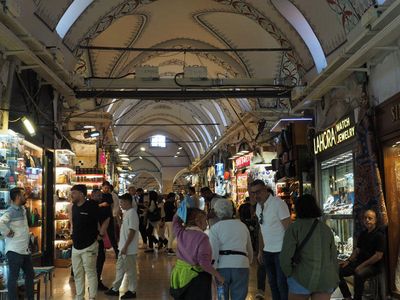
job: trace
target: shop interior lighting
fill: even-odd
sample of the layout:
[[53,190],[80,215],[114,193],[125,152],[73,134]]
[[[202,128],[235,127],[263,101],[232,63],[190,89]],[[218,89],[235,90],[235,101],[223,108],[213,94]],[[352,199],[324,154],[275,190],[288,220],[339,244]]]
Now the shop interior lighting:
[[122,153],[118,155],[120,156],[118,157],[128,157],[129,155]]
[[85,125],[84,124],[83,129],[94,129],[96,128],[92,125]]
[[117,152],[118,153],[122,152],[121,151],[121,149],[118,148],[114,150]]
[[129,161],[131,160],[127,157],[122,157],[121,160],[124,161]]
[[94,130],[95,131],[90,130],[84,133],[84,138],[95,138],[100,136],[100,131]]
[[21,120],[29,134],[32,136],[35,136],[36,134],[35,128],[33,126],[29,119],[24,116],[24,117],[21,118]]
[[146,148],[144,147],[140,147],[141,152],[142,151],[146,151]]

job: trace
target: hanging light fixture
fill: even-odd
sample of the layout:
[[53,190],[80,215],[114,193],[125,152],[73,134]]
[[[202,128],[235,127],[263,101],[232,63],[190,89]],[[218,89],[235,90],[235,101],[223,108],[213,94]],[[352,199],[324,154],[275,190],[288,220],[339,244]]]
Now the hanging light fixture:
[[34,127],[29,119],[24,116],[24,117],[21,118],[21,120],[25,127],[28,132],[31,136],[35,136],[36,134],[35,128]]

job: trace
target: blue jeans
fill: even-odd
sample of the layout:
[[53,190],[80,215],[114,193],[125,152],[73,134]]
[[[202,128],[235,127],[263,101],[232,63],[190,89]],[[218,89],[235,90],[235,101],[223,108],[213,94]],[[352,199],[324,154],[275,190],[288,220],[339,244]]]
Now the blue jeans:
[[287,281],[286,277],[283,272],[280,265],[279,256],[280,252],[273,253],[271,252],[267,252],[263,251],[264,264],[268,278],[269,283],[273,300],[288,300],[288,290]]
[[25,279],[25,287],[28,300],[34,300],[34,272],[31,257],[31,255],[22,255],[12,251],[8,251],[6,255],[8,260],[9,268],[9,275],[7,284],[8,292],[8,299],[13,300],[18,299],[17,290],[17,282],[19,275],[20,269],[22,269],[24,273]]
[[[234,300],[245,300],[247,296],[248,291],[249,277],[249,268],[220,268],[216,270],[221,274],[224,279],[224,284],[225,300],[231,299]],[[229,299],[229,293],[231,297]]]

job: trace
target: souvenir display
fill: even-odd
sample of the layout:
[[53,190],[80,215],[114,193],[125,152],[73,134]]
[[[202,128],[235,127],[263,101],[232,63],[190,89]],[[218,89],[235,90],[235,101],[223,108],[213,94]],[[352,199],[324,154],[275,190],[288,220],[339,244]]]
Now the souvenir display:
[[[39,257],[42,253],[42,237],[43,233],[42,224],[42,215],[43,210],[42,193],[43,188],[41,162],[43,153],[43,149],[25,140],[22,136],[10,130],[5,134],[0,135],[0,213],[9,207],[10,201],[9,190],[15,187],[19,187],[24,188],[24,195],[27,200],[25,205],[28,224],[31,236],[30,243],[30,247],[33,258]],[[4,240],[0,238],[0,261],[5,261],[4,246]]]
[[105,173],[104,169],[98,168],[84,168],[76,167],[76,173],[72,180],[73,180],[73,184],[84,184],[87,186],[88,190],[88,194],[90,194],[94,187],[95,188],[100,188],[106,177],[105,178]]
[[55,204],[55,265],[58,267],[67,267],[71,265],[71,248],[72,242],[70,232],[71,226],[69,220],[69,216],[71,204],[70,199],[70,190],[73,184],[75,173],[75,155],[71,150],[58,149],[55,151],[56,163],[56,171],[55,169],[56,180],[54,200]]

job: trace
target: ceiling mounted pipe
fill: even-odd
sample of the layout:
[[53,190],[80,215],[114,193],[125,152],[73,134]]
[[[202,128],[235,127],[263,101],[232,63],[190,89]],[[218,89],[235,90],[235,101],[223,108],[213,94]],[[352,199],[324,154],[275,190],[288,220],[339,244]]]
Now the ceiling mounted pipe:
[[108,90],[96,91],[79,90],[74,92],[77,99],[88,98],[111,98],[109,99],[118,98],[130,99],[151,100],[179,100],[183,101],[188,100],[223,99],[230,98],[290,98],[291,93],[290,90],[242,90],[238,91],[228,90],[204,90],[166,91],[112,91]]

